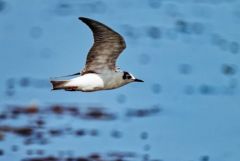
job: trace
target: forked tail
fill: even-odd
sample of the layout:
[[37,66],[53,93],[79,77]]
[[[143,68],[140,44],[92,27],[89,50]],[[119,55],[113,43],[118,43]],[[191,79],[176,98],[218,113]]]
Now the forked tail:
[[65,80],[52,80],[50,81],[52,85],[52,90],[57,90],[66,88],[63,86],[69,81]]

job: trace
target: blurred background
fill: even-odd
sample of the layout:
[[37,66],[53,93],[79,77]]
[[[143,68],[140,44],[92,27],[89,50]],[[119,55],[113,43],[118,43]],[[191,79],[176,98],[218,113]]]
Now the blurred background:
[[[0,0],[0,153],[0,161],[55,161],[59,160],[74,161],[199,161],[235,161],[240,160],[240,117],[239,98],[240,94],[239,81],[240,41],[240,1],[236,0],[119,0],[112,1],[98,0]],[[87,17],[103,22],[125,37],[127,47],[119,59],[118,64],[122,69],[130,72],[140,79],[144,79],[145,83],[133,83],[114,90],[89,93],[57,91],[51,91],[49,78],[78,72],[83,68],[87,53],[92,44],[92,34],[88,27],[78,20],[79,16]]]

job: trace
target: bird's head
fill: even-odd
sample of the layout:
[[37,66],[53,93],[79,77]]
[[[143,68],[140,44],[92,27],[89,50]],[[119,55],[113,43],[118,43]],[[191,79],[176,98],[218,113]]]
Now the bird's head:
[[123,78],[124,82],[128,83],[133,82],[143,82],[145,81],[135,78],[131,73],[124,71],[123,70],[122,80]]

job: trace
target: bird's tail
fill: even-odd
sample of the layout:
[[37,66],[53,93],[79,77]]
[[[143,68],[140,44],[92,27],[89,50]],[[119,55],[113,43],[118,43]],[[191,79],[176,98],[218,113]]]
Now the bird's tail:
[[69,81],[67,80],[52,80],[50,81],[52,85],[52,90],[57,90],[66,88],[63,86]]

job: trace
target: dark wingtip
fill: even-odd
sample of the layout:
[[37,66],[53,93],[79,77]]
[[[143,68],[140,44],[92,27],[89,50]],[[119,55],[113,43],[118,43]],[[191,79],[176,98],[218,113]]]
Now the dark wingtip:
[[83,17],[79,17],[78,19],[84,22],[84,21],[89,20],[89,18]]
[[86,17],[80,17],[77,19],[81,20],[85,18]]

